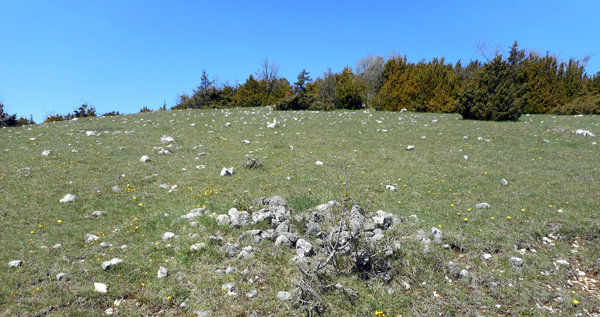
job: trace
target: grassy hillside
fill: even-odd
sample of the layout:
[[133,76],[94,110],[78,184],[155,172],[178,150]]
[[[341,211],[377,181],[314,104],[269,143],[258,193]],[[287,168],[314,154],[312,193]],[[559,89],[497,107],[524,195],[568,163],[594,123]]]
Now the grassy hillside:
[[[275,299],[279,291],[293,291],[301,274],[290,260],[296,253],[294,248],[274,245],[272,241],[240,242],[241,246],[254,245],[254,258],[229,257],[208,239],[212,235],[221,235],[226,242],[237,242],[239,234],[250,229],[266,229],[264,223],[236,228],[217,225],[214,215],[226,214],[231,207],[249,207],[253,198],[280,195],[293,215],[348,193],[368,193],[370,210],[384,210],[406,219],[392,233],[403,245],[393,262],[394,276],[390,283],[377,279],[364,280],[354,275],[342,275],[339,280],[359,294],[359,300],[350,301],[336,291],[325,295],[326,315],[380,316],[465,315],[544,315],[553,310],[561,315],[600,313],[600,156],[598,138],[573,134],[579,128],[600,135],[599,116],[524,116],[517,122],[487,122],[459,120],[457,115],[360,111],[308,112],[278,112],[263,108],[246,109],[170,111],[88,119],[0,130],[0,315],[103,315],[108,307],[122,315],[193,315],[203,311],[219,316],[303,315],[303,306]],[[442,244],[431,243],[426,253],[417,233],[421,228],[428,234],[433,226],[443,231]],[[260,160],[264,167],[252,170],[241,167],[248,155]],[[207,215],[190,220],[180,218],[192,209],[206,207]],[[234,281],[238,297],[225,295],[222,284]],[[103,271],[101,262],[120,257],[124,263]],[[94,292],[94,282],[108,284],[108,293]],[[235,167],[234,175],[220,177],[221,167]],[[521,269],[508,263],[512,256],[525,260]],[[169,270],[167,278],[156,278],[160,265]],[[67,194],[77,195],[75,202],[58,202]],[[200,242],[207,247],[192,253],[189,246]],[[161,144],[162,135],[172,136],[175,143]],[[164,232],[174,232],[178,237],[162,241]],[[228,275],[216,273],[230,266],[237,271]],[[24,261],[18,269],[7,265],[13,260]],[[482,201],[492,206],[488,210],[474,207]],[[100,239],[85,243],[86,234],[96,235]],[[101,217],[88,216],[95,211],[106,211]],[[158,147],[169,150],[172,154],[160,155]],[[139,162],[142,155],[151,157],[148,163]],[[253,289],[258,293],[249,299],[245,294]],[[266,127],[276,119],[275,129]],[[61,281],[54,276],[67,273]]]

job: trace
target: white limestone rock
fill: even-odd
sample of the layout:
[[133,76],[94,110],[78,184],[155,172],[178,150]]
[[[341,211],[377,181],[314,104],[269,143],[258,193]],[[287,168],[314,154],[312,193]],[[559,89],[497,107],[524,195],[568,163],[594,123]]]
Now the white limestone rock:
[[99,239],[99,237],[95,235],[91,234],[86,234],[84,239],[86,243],[94,242],[95,241]]
[[76,200],[76,195],[72,194],[67,194],[58,202],[65,203],[72,202]]
[[163,135],[160,139],[161,143],[165,144],[169,143],[173,143],[175,142],[174,138],[166,135]]
[[595,134],[591,133],[590,131],[581,129],[576,129],[578,130],[571,132],[574,134],[580,135],[584,136],[595,137]]
[[173,238],[174,236],[175,238],[175,234],[172,232],[165,232],[162,237],[162,240],[165,241]]
[[224,176],[233,175],[234,173],[234,168],[232,167],[229,168],[223,167],[220,173],[220,176]]
[[123,263],[123,260],[118,258],[113,258],[112,260],[106,261],[101,264],[101,266],[103,270],[107,270],[112,267],[117,265]]
[[107,293],[108,289],[107,285],[102,283],[94,283],[94,288],[96,292],[105,293]]
[[158,278],[160,279],[164,278],[168,276],[168,271],[165,267],[161,266],[160,267],[157,273]]

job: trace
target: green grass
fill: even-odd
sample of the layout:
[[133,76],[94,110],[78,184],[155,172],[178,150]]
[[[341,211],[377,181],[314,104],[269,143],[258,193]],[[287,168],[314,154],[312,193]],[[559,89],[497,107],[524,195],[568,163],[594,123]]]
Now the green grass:
[[[329,296],[327,315],[374,316],[377,309],[389,316],[458,315],[545,315],[535,304],[551,307],[564,315],[597,313],[600,306],[600,282],[590,284],[591,292],[567,281],[577,281],[575,267],[597,281],[600,270],[600,145],[590,144],[599,139],[570,134],[580,128],[600,135],[599,116],[524,116],[517,122],[462,121],[455,115],[378,112],[372,111],[282,112],[254,109],[168,111],[55,123],[0,130],[0,315],[34,315],[46,313],[68,316],[102,315],[108,307],[118,308],[120,315],[190,315],[196,310],[212,311],[217,315],[302,315],[300,308],[275,300],[278,291],[294,289],[297,270],[290,261],[294,250],[261,242],[253,259],[239,260],[226,257],[214,245],[194,254],[188,250],[191,243],[208,242],[208,235],[220,234],[232,242],[245,230],[219,227],[211,217],[198,218],[196,227],[179,217],[200,205],[217,214],[226,213],[239,198],[281,195],[295,213],[341,196],[347,167],[348,192],[359,193],[368,190],[374,195],[373,210],[381,209],[409,219],[398,230],[404,249],[394,268],[398,273],[390,285],[345,276],[342,281],[361,295],[353,306],[339,294]],[[413,237],[418,230],[441,226],[445,242],[455,247],[449,251],[435,244],[427,254]],[[220,285],[235,280],[239,295],[251,289],[259,290],[255,299],[225,297]],[[446,272],[449,260],[479,277],[477,282],[457,278]],[[153,150],[164,133],[175,138],[171,155],[160,155]],[[260,159],[265,167],[255,170],[242,169],[246,154]],[[99,264],[116,256],[125,263],[105,272]],[[525,258],[525,266],[519,272],[508,264],[511,255]],[[93,281],[109,284],[108,294],[94,293]],[[169,268],[169,278],[159,280],[155,275],[160,265]],[[235,266],[238,274],[216,275],[215,270]],[[76,202],[64,204],[58,202],[67,193],[77,194]],[[175,232],[180,238],[164,242],[160,239],[165,231]],[[570,269],[554,267],[556,259],[567,259],[572,265]],[[233,176],[219,177],[223,166],[236,168]],[[84,236],[90,232],[102,238],[86,246]],[[104,217],[95,219],[84,216],[96,210],[108,211]],[[558,237],[554,246],[541,243],[548,233]],[[25,261],[20,269],[8,268],[7,262],[18,259]],[[157,186],[164,183],[179,185],[173,193]],[[60,272],[69,273],[67,280],[58,282],[53,277]],[[478,202],[489,202],[491,209],[475,209]],[[143,154],[152,158],[148,165],[138,161]],[[389,183],[399,188],[396,193],[383,188]],[[102,240],[114,244],[114,248],[100,248]],[[279,123],[275,129],[266,129],[275,117]],[[99,136],[85,136],[87,129],[103,134]],[[481,260],[482,253],[492,253],[491,260]],[[517,249],[536,249],[521,256]],[[53,151],[49,157],[40,156],[45,149]],[[119,186],[124,192],[113,193],[112,186]],[[119,308],[112,303],[117,299],[124,299]],[[405,151],[406,145],[415,145],[415,151]],[[29,176],[17,170],[30,167]],[[508,179],[509,186],[501,186],[502,178]],[[411,286],[405,291],[402,280]],[[187,308],[178,307],[186,300]],[[61,242],[61,249],[51,248]]]

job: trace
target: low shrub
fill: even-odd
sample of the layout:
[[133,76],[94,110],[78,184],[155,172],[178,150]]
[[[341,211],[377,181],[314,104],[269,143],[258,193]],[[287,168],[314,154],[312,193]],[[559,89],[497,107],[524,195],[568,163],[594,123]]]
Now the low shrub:
[[113,111],[103,114],[103,116],[115,116],[122,115],[117,111]]
[[459,102],[457,106],[457,112],[461,114],[464,119],[489,120],[497,121],[512,120],[516,120],[520,117],[523,106],[523,101],[521,97],[522,89],[516,81],[516,72],[507,62],[502,60],[501,56],[497,56],[496,58],[484,66],[481,71],[477,72],[473,81],[467,83],[463,90],[459,95]]
[[566,104],[558,106],[552,109],[551,112],[552,113],[564,115],[583,114],[600,114],[600,94],[587,94],[577,98]]
[[62,115],[51,115],[45,118],[44,123],[57,122],[66,120],[66,118]]

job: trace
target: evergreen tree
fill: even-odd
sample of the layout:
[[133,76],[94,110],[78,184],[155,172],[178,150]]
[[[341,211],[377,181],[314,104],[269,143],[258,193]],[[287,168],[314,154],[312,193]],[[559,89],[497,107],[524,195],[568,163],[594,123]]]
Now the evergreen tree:
[[4,112],[4,106],[0,101],[0,127],[12,127],[17,125],[17,118],[16,114],[10,115],[9,114]]
[[296,93],[298,94],[304,92],[306,85],[312,82],[312,80],[309,75],[309,74],[310,73],[303,69],[299,75],[298,74],[297,80],[294,84],[294,88]]
[[257,107],[263,105],[263,100],[266,100],[266,93],[264,88],[258,80],[257,82],[251,74],[246,82],[238,88],[236,95],[236,102],[238,106],[245,107]]
[[336,100],[335,102],[336,108],[341,109],[358,109],[362,107],[363,103],[361,94],[362,88],[357,78],[349,67],[345,67],[342,73],[335,75],[336,82],[335,91]]
[[511,48],[509,56],[507,60],[507,61],[511,67],[517,67],[523,63],[525,61],[526,55],[524,50],[519,50],[517,41],[515,41]]
[[459,102],[457,110],[465,119],[492,120],[498,121],[507,120],[516,120],[520,117],[522,109],[522,87],[517,83],[515,69],[507,62],[502,60],[501,56],[497,55],[494,59],[485,65],[481,71],[477,73],[473,81],[468,82],[459,96]]

